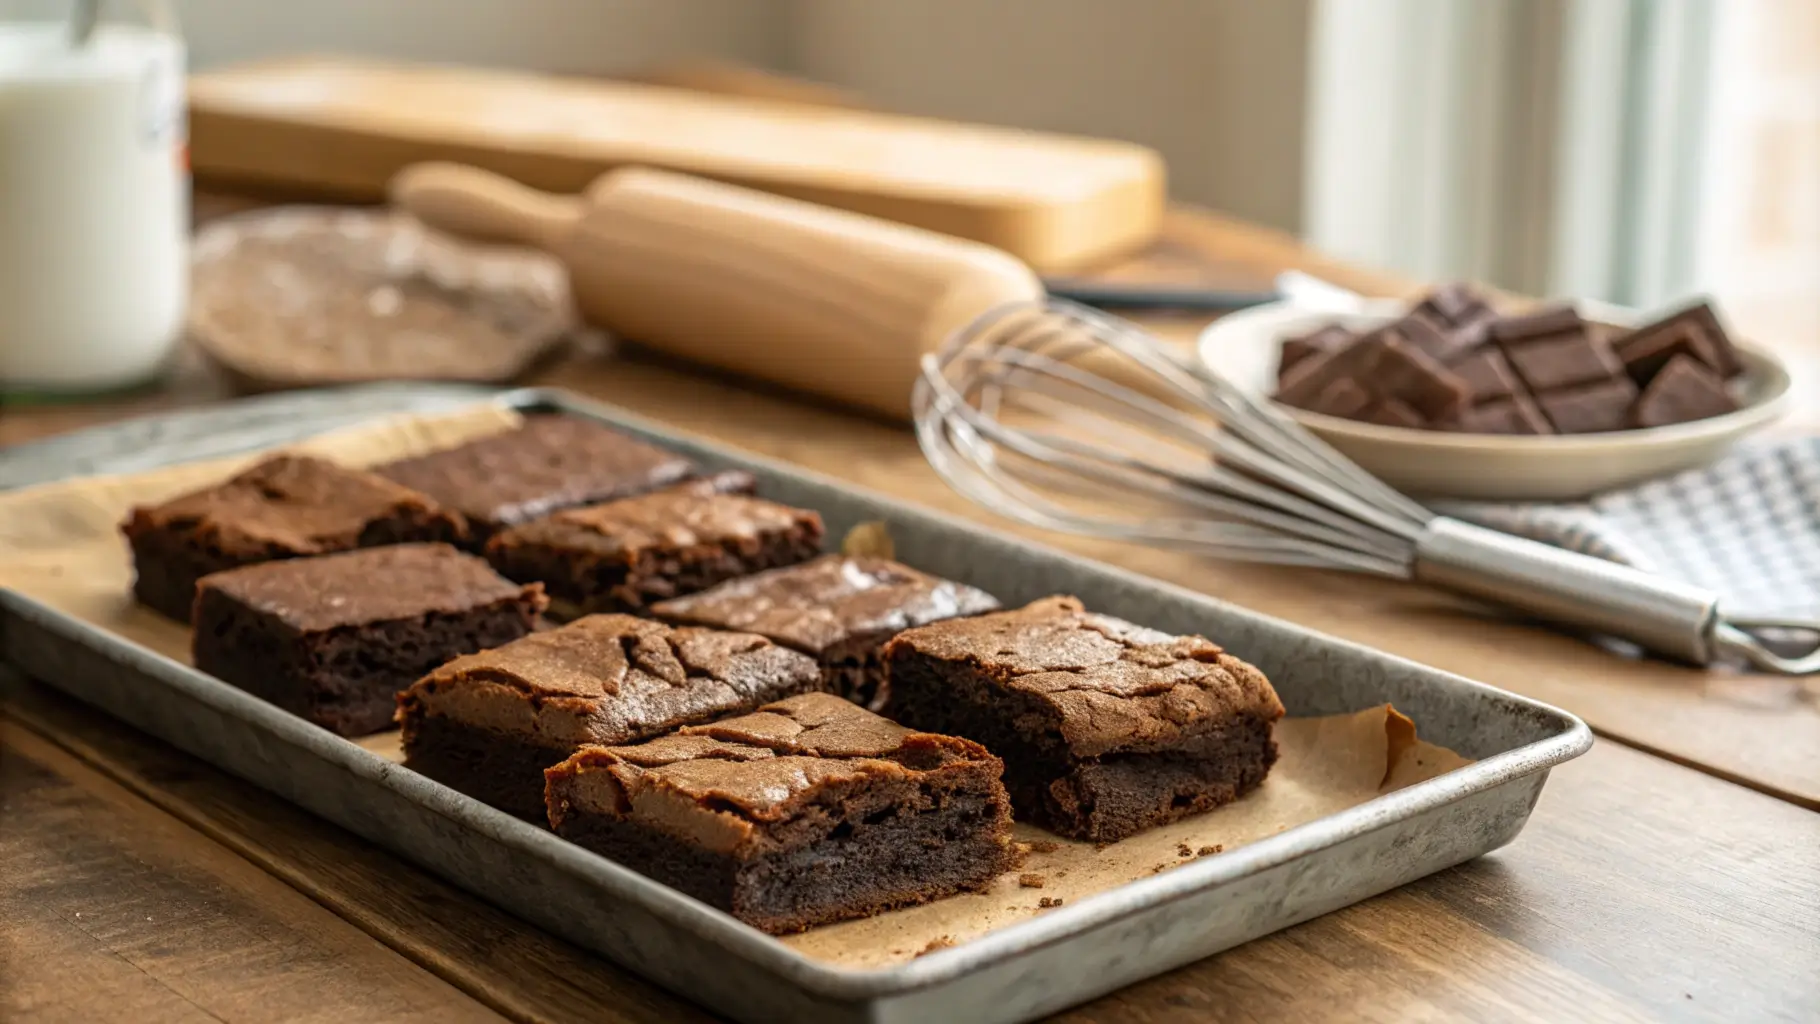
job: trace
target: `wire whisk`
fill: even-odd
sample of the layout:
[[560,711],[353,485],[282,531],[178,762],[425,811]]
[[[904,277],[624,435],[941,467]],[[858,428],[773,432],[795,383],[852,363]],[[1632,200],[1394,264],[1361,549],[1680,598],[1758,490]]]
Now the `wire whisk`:
[[1194,550],[1228,560],[1330,568],[1432,584],[1550,619],[1627,639],[1660,654],[1704,665],[1722,656],[1742,658],[1768,670],[1797,674],[1820,671],[1820,648],[1792,658],[1765,645],[1753,631],[1794,629],[1820,638],[1817,622],[1724,621],[1715,595],[1697,587],[1483,528],[1438,514],[1389,487],[1321,441],[1279,408],[1173,351],[1128,322],[1070,302],[1004,306],[983,315],[924,358],[912,403],[919,442],[931,466],[960,494],[1002,515],[1042,529]]

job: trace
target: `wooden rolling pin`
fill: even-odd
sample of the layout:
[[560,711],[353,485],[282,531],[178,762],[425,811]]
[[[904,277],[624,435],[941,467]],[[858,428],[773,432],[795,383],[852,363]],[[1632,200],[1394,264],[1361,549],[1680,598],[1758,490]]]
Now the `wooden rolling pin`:
[[393,178],[390,190],[394,203],[436,228],[473,240],[525,244],[546,250],[565,263],[583,316],[625,338],[664,352],[898,418],[907,418],[920,357],[974,317],[1001,303],[1042,298],[1041,282],[1021,261],[993,247],[875,218],[667,171],[630,166],[601,175],[580,197],[539,192],[485,170],[432,162],[410,166]]

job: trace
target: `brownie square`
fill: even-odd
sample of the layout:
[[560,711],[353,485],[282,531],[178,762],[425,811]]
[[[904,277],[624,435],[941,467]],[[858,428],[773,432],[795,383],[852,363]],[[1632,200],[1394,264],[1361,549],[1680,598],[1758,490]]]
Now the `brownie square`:
[[694,727],[637,746],[587,747],[546,773],[548,821],[558,834],[770,933],[786,933],[981,889],[1013,865],[1009,808],[998,759],[968,740],[911,731],[829,694],[809,694],[767,705],[754,714]]
[[821,676],[814,660],[752,634],[670,626],[624,615],[597,615],[447,663],[413,684],[397,697],[406,766],[525,820],[545,822],[543,772],[585,744],[627,744],[726,714],[745,712],[773,700],[818,688]]
[[884,647],[890,691],[886,715],[911,727],[972,738],[1005,759],[1005,782],[1019,817],[1075,838],[1107,842],[1229,802],[1260,784],[1278,755],[1272,728],[1285,711],[1263,673],[1199,636],[1173,636],[1087,611],[1072,597],[1050,597],[1019,609],[942,622],[902,632]]
[[997,610],[1000,603],[989,594],[972,587],[935,577],[887,559],[830,554],[811,561],[735,579],[702,592],[653,605],[651,614],[667,621],[752,632],[816,658],[823,669],[823,688],[876,711],[885,698],[881,652],[883,643],[902,630],[949,618]]
[[486,546],[487,559],[504,575],[522,581],[542,581],[557,602],[556,613],[567,616],[600,612],[640,612],[656,602],[706,589],[731,578],[809,559],[819,553],[824,528],[818,513],[723,490],[720,478],[686,483],[646,495],[564,511],[500,532]]
[[673,484],[695,474],[690,460],[589,420],[559,415],[530,416],[519,428],[430,454],[391,463],[376,469],[384,476],[422,492],[462,514],[469,521],[473,544],[479,546],[501,529],[563,509],[641,493]]
[[344,736],[359,736],[392,726],[398,692],[430,670],[458,656],[509,643],[531,632],[546,602],[538,585],[516,586],[494,573],[483,560],[444,544],[412,544],[252,565],[204,577],[199,583],[191,654],[196,668]]
[[156,506],[135,508],[121,527],[132,549],[136,573],[133,593],[140,602],[180,621],[190,621],[197,579],[212,573],[260,562],[410,542],[458,541],[466,532],[461,517],[423,495],[377,475],[311,457],[285,455],[266,460],[219,485],[186,494]]

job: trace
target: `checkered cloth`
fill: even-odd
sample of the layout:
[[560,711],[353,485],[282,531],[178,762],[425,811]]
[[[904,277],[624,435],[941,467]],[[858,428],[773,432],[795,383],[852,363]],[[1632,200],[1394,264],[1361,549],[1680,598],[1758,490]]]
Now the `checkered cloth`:
[[1438,510],[1494,528],[1628,564],[1710,588],[1721,596],[1721,607],[1732,616],[1820,617],[1820,437],[1743,446],[1712,466],[1598,496],[1581,505],[1515,505],[1451,504]]

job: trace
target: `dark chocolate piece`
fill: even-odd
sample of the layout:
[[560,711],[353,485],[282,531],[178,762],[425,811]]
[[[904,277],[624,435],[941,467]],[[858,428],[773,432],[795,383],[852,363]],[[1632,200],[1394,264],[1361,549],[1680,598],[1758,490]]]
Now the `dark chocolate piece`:
[[805,560],[819,553],[824,528],[817,513],[719,489],[718,478],[681,484],[665,490],[608,503],[567,510],[500,532],[487,544],[486,556],[501,573],[515,580],[544,582],[563,616],[608,611],[637,612],[658,601],[693,593],[736,577]]
[[398,693],[425,673],[458,656],[509,643],[531,632],[546,602],[539,587],[510,584],[478,558],[444,544],[412,544],[256,564],[206,576],[198,584],[191,658],[198,669],[344,736],[366,735],[392,726]]
[[1510,397],[1523,387],[1502,351],[1491,345],[1482,345],[1460,357],[1448,366],[1449,370],[1461,379],[1470,388],[1472,405]]
[[643,493],[673,484],[695,474],[690,460],[589,420],[561,415],[530,416],[520,428],[455,447],[379,467],[378,472],[460,511],[469,520],[476,548],[501,529],[563,509]]
[[1742,371],[1734,345],[1710,304],[1704,302],[1674,312],[1625,336],[1616,343],[1617,353],[1634,379],[1640,386],[1647,385],[1658,371],[1677,355],[1690,355],[1704,363],[1723,379],[1730,379]]
[[1359,418],[1365,421],[1382,425],[1413,428],[1420,428],[1426,425],[1428,421],[1410,405],[1398,399],[1391,398],[1379,401],[1373,404],[1362,413]]
[[1432,357],[1410,345],[1391,340],[1386,342],[1373,369],[1372,388],[1382,401],[1399,400],[1425,421],[1443,421],[1457,414],[1470,401],[1471,391],[1459,377],[1451,373]]
[[1450,419],[1468,403],[1469,387],[1442,365],[1394,332],[1378,332],[1334,353],[1314,357],[1293,368],[1282,380],[1276,397],[1287,404],[1317,412],[1354,418],[1370,413],[1380,415],[1384,402],[1396,399],[1426,422]]
[[1230,802],[1260,784],[1278,755],[1271,731],[1285,711],[1263,673],[1202,638],[1172,636],[1084,610],[1076,599],[1052,596],[1020,609],[942,622],[902,632],[884,647],[890,688],[887,715],[905,725],[975,739],[1006,760],[1006,783],[1020,817],[1076,838],[1109,841]]
[[650,613],[665,621],[755,633],[816,658],[822,666],[825,689],[876,710],[886,695],[880,650],[885,642],[902,630],[950,618],[997,610],[999,602],[981,590],[926,574],[887,559],[830,554],[805,563],[735,579],[699,593],[654,605]]
[[976,743],[953,737],[914,732],[828,694],[810,694],[767,705],[754,714],[694,727],[636,746],[588,746],[547,772],[547,818],[557,834],[770,933],[785,933],[982,889],[1016,864],[1001,762]]
[[1518,435],[1539,435],[1555,433],[1554,429],[1529,395],[1520,391],[1503,398],[1496,398],[1472,406],[1465,410],[1453,421],[1447,424],[1445,429],[1466,433]]
[[1310,356],[1334,352],[1355,340],[1353,332],[1338,324],[1328,324],[1306,335],[1290,338],[1283,342],[1280,352],[1278,374],[1279,378],[1294,365]]
[[1460,282],[1450,282],[1431,291],[1411,310],[1412,314],[1422,315],[1450,330],[1457,330],[1490,321],[1497,315],[1487,301],[1468,285]]
[[1492,337],[1500,347],[1518,376],[1535,393],[1598,382],[1622,375],[1624,370],[1605,337],[1603,327],[1585,322],[1574,309],[1563,307],[1524,317],[1497,321],[1491,328]]
[[182,622],[190,621],[197,580],[208,574],[255,563],[408,542],[459,541],[464,535],[463,519],[425,496],[382,477],[312,457],[286,455],[267,459],[221,484],[183,495],[152,507],[135,507],[121,528],[132,549],[136,573],[133,592],[140,602]]
[[1726,389],[1725,383],[1711,367],[1701,360],[1689,355],[1677,355],[1666,364],[1643,391],[1630,411],[1630,425],[1642,428],[1655,427],[1703,419],[1736,411],[1739,406]]
[[1557,432],[1565,434],[1597,433],[1621,430],[1628,426],[1630,406],[1637,396],[1636,385],[1626,376],[1621,375],[1604,380],[1538,393],[1535,400]]
[[406,766],[500,809],[532,821],[545,822],[543,772],[587,743],[628,744],[723,715],[749,711],[767,702],[818,688],[822,677],[815,660],[755,635],[689,627],[680,628],[622,615],[598,615],[452,661],[414,683],[397,698]]

